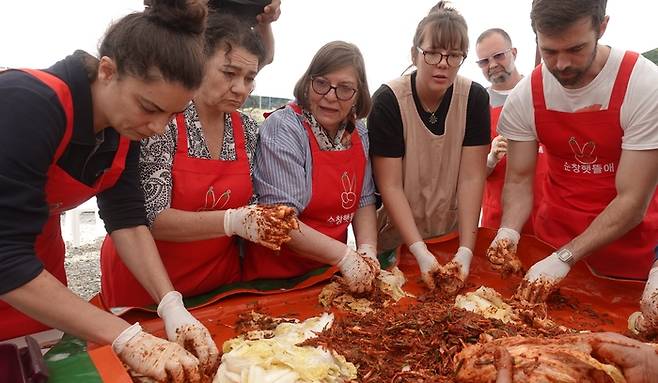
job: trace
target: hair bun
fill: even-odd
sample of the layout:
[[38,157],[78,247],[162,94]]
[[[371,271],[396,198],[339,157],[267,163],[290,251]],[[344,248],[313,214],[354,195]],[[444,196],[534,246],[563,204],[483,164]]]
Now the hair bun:
[[205,29],[207,13],[207,2],[203,0],[150,0],[145,2],[147,6],[144,13],[149,19],[159,24],[171,29],[192,34],[202,34]]
[[428,14],[428,15],[432,15],[433,13],[450,12],[454,12],[458,13],[458,12],[454,5],[448,0],[441,0],[435,5],[431,8]]

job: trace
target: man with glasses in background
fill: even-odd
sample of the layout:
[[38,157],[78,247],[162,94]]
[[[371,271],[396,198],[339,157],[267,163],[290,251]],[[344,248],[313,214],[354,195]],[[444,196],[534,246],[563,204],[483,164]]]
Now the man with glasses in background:
[[[492,85],[487,88],[490,98],[491,124],[491,148],[487,158],[487,178],[483,197],[481,226],[496,229],[500,227],[502,208],[501,194],[505,178],[506,163],[507,141],[503,136],[499,135],[496,128],[501,111],[507,97],[523,77],[518,71],[515,64],[517,49],[513,47],[511,39],[507,32],[499,28],[491,28],[481,33],[477,40],[475,49],[478,58],[476,62],[485,77]],[[540,145],[534,183],[534,214],[538,203],[541,199],[545,169],[545,161],[542,148]],[[534,216],[532,213],[524,225],[522,232],[526,234],[534,234],[533,224]],[[511,232],[512,237],[519,234],[515,232]]]

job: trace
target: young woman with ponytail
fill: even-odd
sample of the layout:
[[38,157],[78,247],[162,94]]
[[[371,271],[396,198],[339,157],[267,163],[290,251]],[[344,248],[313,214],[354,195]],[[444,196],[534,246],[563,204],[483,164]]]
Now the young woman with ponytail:
[[[153,0],[145,10],[125,16],[110,27],[100,46],[99,59],[79,50],[45,70],[20,69],[3,71],[0,76],[0,142],[3,148],[0,152],[0,314],[0,341],[53,327],[98,344],[111,344],[121,360],[138,373],[162,381],[199,381],[204,374],[215,374],[218,351],[207,329],[184,308],[167,275],[147,226],[143,195],[137,172],[140,139],[163,132],[171,116],[185,108],[202,81],[204,70],[203,34],[207,12],[205,3],[200,0]],[[158,313],[164,320],[170,342],[147,334],[137,323],[133,325],[84,301],[67,289],[64,268],[65,249],[60,230],[60,215],[92,197],[97,196],[101,216],[126,265],[158,304]],[[193,344],[189,353],[181,344]]]

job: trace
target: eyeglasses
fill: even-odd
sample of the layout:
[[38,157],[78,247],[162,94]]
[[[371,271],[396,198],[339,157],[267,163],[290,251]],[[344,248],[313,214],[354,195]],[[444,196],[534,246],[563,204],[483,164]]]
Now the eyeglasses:
[[424,60],[427,64],[432,65],[437,65],[441,63],[444,58],[448,66],[452,67],[456,67],[461,65],[465,59],[465,55],[460,53],[449,53],[445,54],[438,52],[429,52],[424,50],[419,47],[416,47],[419,52],[424,56]]
[[336,98],[342,101],[347,101],[352,99],[357,91],[358,90],[346,85],[338,85],[334,86],[327,80],[321,77],[313,77],[311,83],[312,88],[318,95],[326,95],[333,89],[335,92]]
[[496,61],[497,62],[502,62],[505,58],[507,53],[511,51],[514,48],[508,48],[504,50],[499,52],[492,55],[487,58],[484,58],[476,61],[476,63],[479,67],[483,68],[489,65],[489,64],[492,59]]

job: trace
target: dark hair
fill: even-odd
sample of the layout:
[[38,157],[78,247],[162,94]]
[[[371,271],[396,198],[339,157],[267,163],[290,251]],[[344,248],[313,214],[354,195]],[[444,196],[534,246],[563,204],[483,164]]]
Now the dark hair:
[[498,34],[502,36],[505,41],[510,44],[510,47],[512,45],[512,41],[508,33],[504,30],[500,28],[491,28],[486,30],[480,34],[476,41],[476,45],[477,44],[481,43],[481,41],[490,36],[494,34]]
[[152,69],[157,69],[166,81],[180,83],[188,89],[195,89],[199,87],[203,79],[205,59],[203,52],[203,42],[202,35],[206,24],[207,8],[203,0],[151,0],[144,11],[131,14],[124,17],[110,26],[99,48],[100,57],[107,56],[115,62],[119,75],[126,74],[137,76],[147,81],[153,79]]
[[[372,103],[368,86],[364,61],[361,53],[356,45],[342,41],[334,41],[323,45],[314,56],[305,72],[295,85],[293,95],[304,109],[308,109],[309,103],[307,92],[311,81],[313,77],[325,75],[334,71],[349,67],[354,68],[357,75],[358,87],[356,95],[357,101],[355,105],[355,113],[353,117],[360,118],[366,117],[370,110]],[[348,123],[348,130],[351,132],[354,128],[354,123],[353,118]]]
[[592,22],[592,26],[596,31],[599,26],[604,20],[607,0],[533,0],[532,7],[530,15],[532,28],[535,33],[540,32],[549,35],[554,35],[562,31],[570,26],[577,21],[585,17],[591,17]]
[[272,0],[208,0],[208,6],[209,10],[217,10],[224,14],[229,14],[234,17],[239,18],[241,22],[246,23],[251,26],[258,24],[257,15],[263,13],[264,7],[270,4]]
[[426,30],[431,30],[431,42],[433,47],[457,48],[466,56],[468,52],[469,41],[467,24],[462,15],[455,9],[448,6],[449,2],[439,1],[436,5],[431,8],[427,16],[420,21],[417,27],[413,40],[413,47],[419,47],[424,39]]
[[210,11],[208,17],[207,26],[204,35],[205,42],[204,51],[207,58],[213,56],[220,48],[225,50],[227,55],[234,47],[240,47],[257,57],[259,64],[259,69],[265,58],[265,49],[261,39],[257,32],[253,30],[250,26],[232,15],[220,13],[215,11]]

